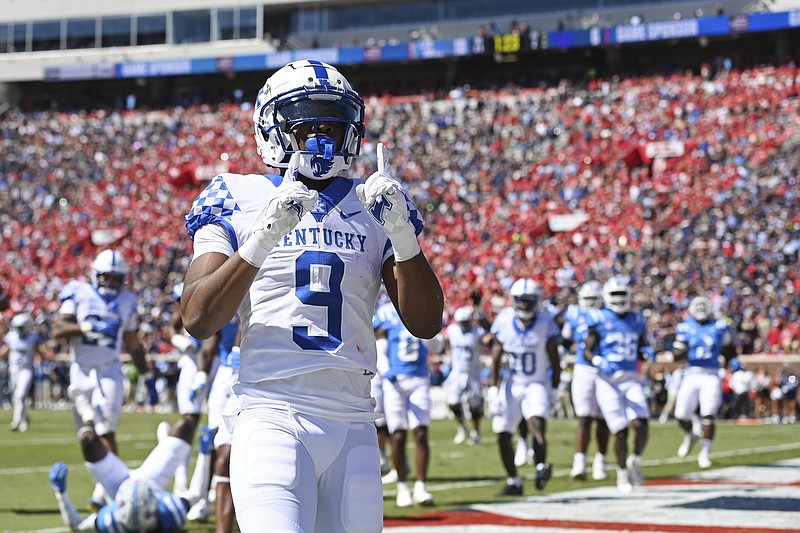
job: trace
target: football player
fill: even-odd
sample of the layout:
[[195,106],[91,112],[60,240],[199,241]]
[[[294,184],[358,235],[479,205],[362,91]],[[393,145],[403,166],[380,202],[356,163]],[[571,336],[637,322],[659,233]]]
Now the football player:
[[471,428],[469,432],[469,444],[478,444],[480,440],[480,422],[483,415],[484,400],[481,385],[481,356],[484,350],[489,344],[491,337],[482,327],[475,325],[473,307],[463,305],[455,310],[452,323],[445,328],[445,351],[450,354],[450,372],[444,383],[449,408],[453,414],[457,424],[457,432],[453,440],[455,444],[460,444],[466,440],[468,434],[463,405],[465,401],[469,408]]
[[[643,484],[641,469],[641,455],[647,443],[648,433],[649,406],[637,373],[639,358],[650,352],[646,329],[646,319],[642,313],[631,310],[632,292],[628,279],[622,276],[614,276],[605,283],[602,290],[604,308],[587,311],[585,318],[587,330],[584,347],[584,358],[599,370],[596,382],[597,403],[610,432],[615,438],[615,451],[617,458],[617,487],[622,492],[631,492],[634,486]],[[628,457],[628,429],[629,423],[635,428],[634,452]]]
[[[698,440],[702,439],[701,449],[697,459],[700,468],[708,468],[712,466],[710,454],[715,431],[715,419],[722,402],[722,389],[720,373],[720,356],[726,363],[736,356],[734,335],[724,319],[715,320],[712,306],[710,300],[702,295],[691,299],[688,310],[688,318],[677,325],[675,339],[673,343],[673,353],[676,360],[686,360],[686,366],[680,388],[677,392],[674,415],[685,436],[678,450],[678,457],[686,457]],[[702,427],[702,436],[693,431],[692,417],[699,405]]]
[[55,462],[50,471],[50,484],[54,491],[64,523],[74,531],[96,531],[112,533],[166,533],[180,530],[186,519],[186,514],[192,504],[198,500],[204,481],[209,475],[213,435],[209,428],[203,427],[199,437],[199,455],[189,489],[179,494],[168,492],[165,488],[174,474],[174,470],[191,452],[190,440],[194,430],[181,420],[174,424],[169,435],[158,443],[138,469],[131,470],[99,440],[94,428],[92,406],[79,396],[77,409],[85,421],[78,434],[86,466],[98,482],[103,484],[112,500],[97,511],[84,518],[80,516],[67,492],[67,464]]
[[[181,355],[177,362],[179,371],[176,388],[177,404],[179,413],[189,426],[196,429],[199,424],[204,400],[208,392],[210,377],[215,375],[218,348],[217,341],[221,333],[219,331],[204,343],[188,334],[185,330],[180,312],[177,308],[170,320],[170,341]],[[189,480],[189,458],[176,468],[173,491],[180,492],[185,490]],[[201,500],[198,507],[191,511],[190,520],[205,518],[203,514],[207,512],[207,501]],[[183,283],[177,283],[173,289],[173,297],[179,306],[183,293]]]
[[38,353],[44,359],[47,355],[43,337],[35,331],[33,319],[29,313],[21,313],[14,316],[11,321],[9,330],[3,338],[4,343],[0,350],[0,359],[8,359],[9,379],[12,392],[13,414],[10,430],[24,432],[29,429],[29,420],[26,403],[33,381],[33,372],[34,354]]
[[[53,331],[53,337],[68,339],[70,343],[70,383],[68,394],[74,403],[78,396],[86,398],[96,411],[94,422],[96,434],[108,449],[118,455],[116,431],[123,402],[123,376],[120,355],[123,349],[129,354],[144,380],[153,380],[153,373],[148,369],[143,345],[139,337],[138,304],[135,295],[124,288],[129,271],[128,265],[119,251],[107,249],[100,252],[92,263],[91,283],[74,280],[67,282],[60,294],[61,304]],[[96,505],[104,505],[106,496],[99,483],[91,500]],[[77,412],[73,409],[76,427],[80,427],[82,423]]]
[[[383,376],[383,399],[387,428],[391,437],[392,461],[398,476],[396,500],[397,507],[405,507],[415,504],[428,506],[433,504],[433,496],[428,492],[426,484],[430,456],[428,433],[430,422],[430,373],[428,363],[428,352],[437,353],[443,348],[443,338],[438,335],[430,340],[417,339],[407,330],[393,305],[388,302],[377,309],[373,322],[376,338],[385,338],[389,366]],[[415,459],[414,463],[416,479],[412,493],[407,481],[408,472],[406,447],[409,430],[412,434],[415,445]]]
[[[532,446],[536,468],[535,487],[543,490],[552,474],[551,467],[547,462],[546,422],[551,410],[551,399],[559,384],[561,371],[558,349],[560,334],[556,321],[548,310],[540,309],[541,289],[538,283],[528,278],[520,278],[513,283],[509,291],[513,304],[500,312],[491,327],[492,339],[492,362],[489,381],[491,385],[487,393],[487,400],[493,416],[492,427],[497,437],[501,458],[508,477],[506,485],[497,495],[502,496],[522,495],[523,489],[514,459],[515,453],[511,438],[521,420],[525,420],[532,435]],[[509,371],[504,374],[500,371],[505,361]]]
[[598,309],[602,307],[602,285],[598,282],[593,280],[585,283],[578,289],[578,303],[569,305],[561,315],[563,323],[561,334],[564,340],[574,345],[575,361],[571,389],[573,403],[578,422],[575,438],[575,449],[572,469],[570,474],[573,479],[586,479],[586,454],[591,434],[592,423],[596,421],[596,437],[598,449],[594,457],[592,468],[592,478],[601,481],[607,477],[605,461],[609,437],[608,428],[598,409],[596,397],[596,389],[597,369],[583,357],[584,338],[588,330],[585,318],[586,312],[591,309]]
[[364,102],[336,67],[312,59],[291,62],[268,78],[254,105],[255,138],[259,156],[271,170],[267,175],[218,175],[197,198],[185,220],[195,253],[187,272],[181,308],[185,329],[199,339],[210,337],[239,311],[242,333],[239,377],[234,389],[242,407],[232,420],[231,487],[241,532],[262,532],[267,523],[275,530],[310,533],[320,528],[330,532],[383,530],[383,501],[373,399],[370,395],[370,381],[377,367],[372,318],[382,281],[408,332],[419,338],[432,338],[442,330],[443,290],[416,240],[423,227],[422,217],[391,172],[387,151],[381,142],[375,148],[378,170],[367,179],[344,176],[359,153],[364,132]]
[[[198,364],[198,370],[207,372],[216,361],[217,367],[210,385],[207,402],[207,425],[216,433],[222,425],[222,416],[238,377],[240,348],[239,323],[238,314],[211,338],[204,341],[200,354]],[[233,508],[230,490],[228,465],[230,457],[230,435],[227,434],[214,442],[214,476],[201,494],[200,500],[192,507],[187,515],[188,520],[205,520],[209,512],[209,488],[214,492],[217,511],[215,515],[218,533],[231,532],[233,525]]]

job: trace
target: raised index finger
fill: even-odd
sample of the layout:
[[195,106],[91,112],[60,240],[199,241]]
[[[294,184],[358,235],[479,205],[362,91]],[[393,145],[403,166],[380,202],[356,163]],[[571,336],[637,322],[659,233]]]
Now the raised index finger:
[[381,142],[379,142],[376,147],[377,161],[378,171],[381,172],[388,171],[387,167],[388,165],[388,154],[384,144]]
[[297,181],[298,177],[298,170],[300,163],[301,156],[298,150],[292,154],[287,169],[284,176],[286,180],[291,181]]

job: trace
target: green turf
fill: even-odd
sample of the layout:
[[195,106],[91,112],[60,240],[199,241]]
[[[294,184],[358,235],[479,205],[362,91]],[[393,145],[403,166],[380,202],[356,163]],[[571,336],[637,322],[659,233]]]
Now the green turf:
[[[75,504],[81,507],[88,502],[93,483],[82,463],[70,411],[33,411],[31,429],[26,433],[13,433],[3,427],[0,440],[0,531],[28,531],[63,527],[48,480],[49,465],[60,460],[70,465],[69,490]],[[482,443],[476,446],[451,444],[456,427],[450,419],[433,422],[431,430],[431,461],[428,487],[435,497],[437,506],[431,509],[411,508],[398,509],[394,504],[394,485],[385,485],[385,517],[402,517],[433,510],[459,509],[474,503],[496,501],[494,494],[502,487],[504,478],[495,441],[488,424],[484,424]],[[739,425],[719,423],[714,447],[715,467],[766,463],[800,456],[796,425]],[[675,423],[660,424],[656,422],[651,424],[650,442],[644,456],[646,479],[671,477],[698,470],[693,454],[683,461],[674,456],[682,437]],[[556,474],[543,492],[550,493],[613,483],[613,476],[606,482],[576,482],[568,478],[567,473],[571,465],[575,421],[555,420],[548,423],[549,457]],[[119,440],[122,457],[131,465],[138,465],[154,446],[156,427],[161,420],[173,421],[177,416],[126,412],[121,419]],[[520,471],[525,478],[525,496],[538,494],[532,483],[533,467],[527,466]],[[191,523],[185,529],[192,532],[213,531],[212,525]]]

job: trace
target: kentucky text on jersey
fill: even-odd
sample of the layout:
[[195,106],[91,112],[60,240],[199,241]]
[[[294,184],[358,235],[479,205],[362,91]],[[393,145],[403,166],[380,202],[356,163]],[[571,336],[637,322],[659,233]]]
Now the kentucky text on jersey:
[[318,228],[297,228],[290,232],[278,243],[277,247],[286,247],[316,245],[323,243],[328,247],[332,246],[341,249],[365,252],[364,243],[366,242],[367,236],[336,230],[316,227]]

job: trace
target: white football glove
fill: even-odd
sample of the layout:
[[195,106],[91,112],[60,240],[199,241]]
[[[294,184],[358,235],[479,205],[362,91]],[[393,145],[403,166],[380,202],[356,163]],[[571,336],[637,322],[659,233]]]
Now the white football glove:
[[499,416],[503,411],[503,403],[498,386],[490,386],[487,391],[486,397],[488,410],[490,417]]
[[192,385],[189,394],[189,401],[194,402],[196,397],[202,396],[208,382],[208,374],[204,371],[197,371],[194,377]]
[[397,262],[408,260],[421,253],[413,224],[409,221],[409,213],[404,192],[401,183],[390,174],[387,163],[388,157],[386,149],[382,143],[377,143],[377,157],[378,171],[372,174],[365,183],[356,186],[356,193],[367,210],[383,228],[391,242]]
[[285,173],[283,183],[275,190],[261,221],[251,235],[239,250],[239,255],[250,264],[258,268],[262,266],[268,255],[281,239],[295,227],[306,213],[314,208],[318,199],[318,192],[307,188],[305,184],[297,180],[298,170],[300,159],[300,152],[295,152],[290,159],[288,167]]

